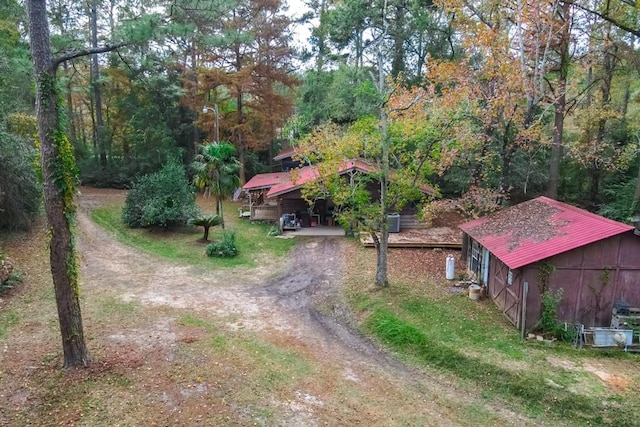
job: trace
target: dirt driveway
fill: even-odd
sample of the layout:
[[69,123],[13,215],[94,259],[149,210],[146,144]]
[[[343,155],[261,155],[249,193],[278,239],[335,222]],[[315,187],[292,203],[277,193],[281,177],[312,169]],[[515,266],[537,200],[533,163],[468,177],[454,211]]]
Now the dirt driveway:
[[[456,390],[448,378],[433,372],[418,372],[408,368],[355,332],[338,290],[349,248],[343,239],[304,240],[288,259],[253,269],[208,270],[176,264],[138,251],[116,241],[88,218],[88,209],[122,193],[111,191],[92,191],[81,196],[78,223],[78,246],[81,256],[83,312],[88,343],[94,362],[90,369],[65,374],[60,371],[60,353],[49,283],[36,287],[31,285],[17,303],[16,316],[29,319],[21,330],[5,339],[0,374],[18,381],[0,382],[0,425],[266,425],[289,426],[350,425],[474,425],[474,418],[464,408],[475,404],[492,413],[492,425],[523,425],[531,422],[497,408],[487,408],[467,390]],[[40,255],[40,262],[34,261],[30,274],[35,277],[39,264],[44,271],[39,278],[46,277],[46,256]]]

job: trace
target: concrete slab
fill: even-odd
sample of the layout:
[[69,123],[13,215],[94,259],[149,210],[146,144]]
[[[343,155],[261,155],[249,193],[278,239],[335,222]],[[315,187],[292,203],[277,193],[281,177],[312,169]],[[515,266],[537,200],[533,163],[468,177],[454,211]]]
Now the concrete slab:
[[284,231],[283,236],[345,236],[345,230],[341,227],[319,226],[314,227],[304,227],[294,231]]

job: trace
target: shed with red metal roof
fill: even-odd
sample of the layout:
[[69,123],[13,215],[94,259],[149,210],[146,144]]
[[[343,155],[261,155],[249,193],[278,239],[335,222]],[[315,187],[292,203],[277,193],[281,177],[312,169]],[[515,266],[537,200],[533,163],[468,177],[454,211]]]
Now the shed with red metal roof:
[[640,236],[635,235],[633,226],[614,221],[567,204],[545,197],[539,197],[460,225],[463,235],[463,255],[469,269],[509,320],[524,331],[534,326],[540,317],[542,294],[545,290],[557,291],[562,288],[562,297],[556,309],[559,320],[591,326],[610,326],[613,304],[619,301],[640,307]]

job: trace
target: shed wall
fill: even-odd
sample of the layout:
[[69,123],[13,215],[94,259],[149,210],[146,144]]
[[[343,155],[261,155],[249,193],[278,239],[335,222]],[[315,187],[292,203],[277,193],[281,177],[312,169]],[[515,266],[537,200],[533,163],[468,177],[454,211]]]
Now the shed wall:
[[[524,281],[529,283],[527,299],[525,329],[531,329],[539,319],[541,312],[540,266],[546,262],[555,268],[549,276],[548,281],[549,288],[554,291],[563,290],[563,297],[557,307],[557,315],[559,320],[571,323],[579,322],[587,326],[609,326],[611,321],[611,311],[615,302],[621,300],[627,302],[633,306],[640,307],[640,238],[629,232],[560,254],[538,263],[531,264],[522,268],[514,277],[513,287],[521,288],[510,290],[514,297],[521,294]],[[514,325],[518,326],[517,315],[505,311],[504,293],[498,290],[505,288],[504,267],[500,261],[492,259],[490,275],[489,293],[493,300],[507,315]]]

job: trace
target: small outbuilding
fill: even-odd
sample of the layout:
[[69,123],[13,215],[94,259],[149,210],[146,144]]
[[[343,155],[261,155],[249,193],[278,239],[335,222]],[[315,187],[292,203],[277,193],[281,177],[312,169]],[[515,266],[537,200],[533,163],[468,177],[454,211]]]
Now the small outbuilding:
[[541,294],[547,290],[557,291],[562,289],[563,295],[557,309],[558,320],[590,326],[610,326],[614,304],[623,302],[635,307],[640,307],[640,234],[633,226],[611,220],[564,203],[545,197],[540,197],[460,225],[463,235],[462,257],[467,261],[467,267],[487,290],[487,294],[503,312],[510,322],[523,331],[534,326],[541,316]]

